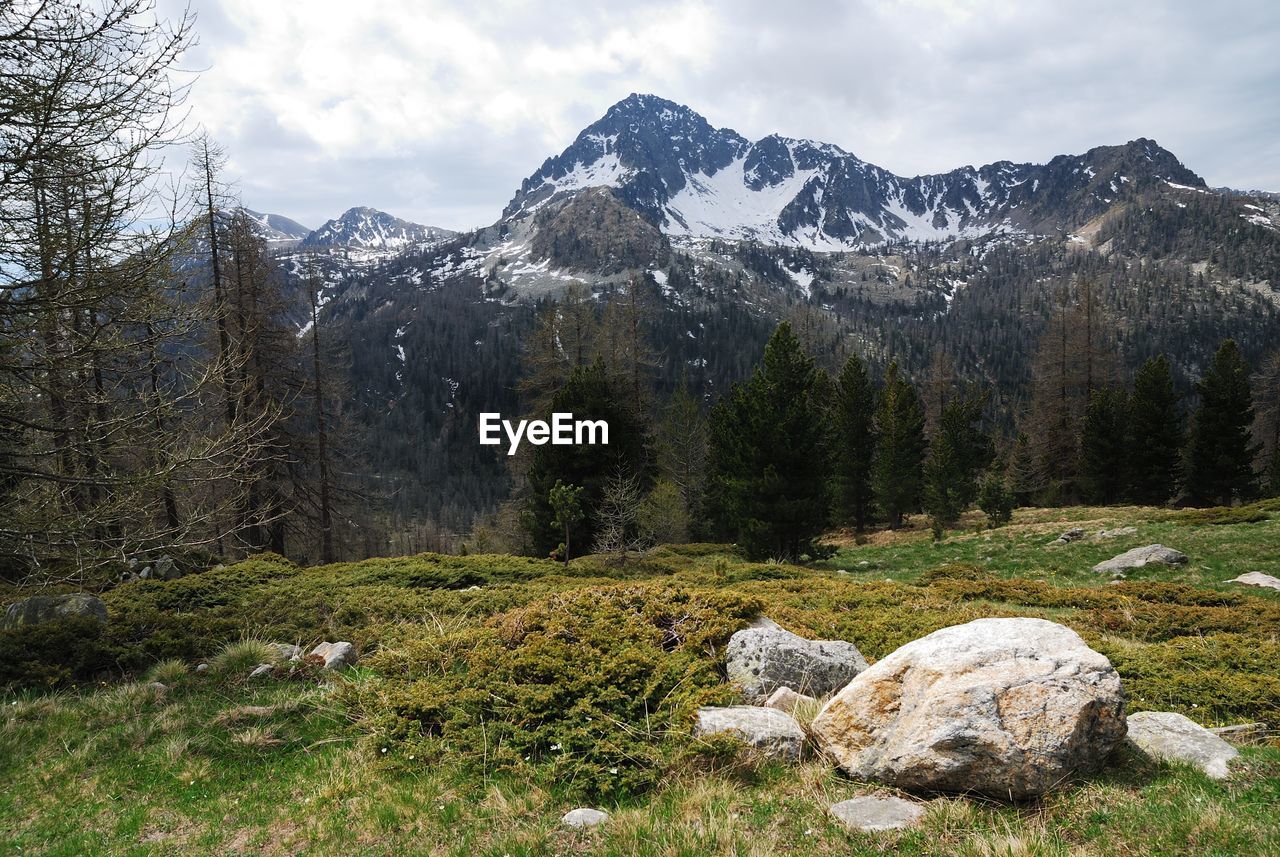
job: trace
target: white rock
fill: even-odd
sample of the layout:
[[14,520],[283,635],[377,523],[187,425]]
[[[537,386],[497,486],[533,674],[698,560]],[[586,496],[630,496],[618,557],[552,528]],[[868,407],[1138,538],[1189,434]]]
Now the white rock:
[[1240,584],[1250,586],[1275,589],[1280,591],[1280,579],[1270,575],[1260,572],[1248,572],[1226,582]]
[[324,662],[323,669],[334,669],[354,664],[356,659],[354,646],[348,642],[338,642],[334,643],[322,642],[315,647],[308,655],[322,658]]
[[1228,763],[1239,755],[1237,750],[1221,738],[1183,715],[1173,712],[1138,712],[1128,717],[1128,742],[1142,752],[1156,759],[1192,764],[1213,779],[1226,779],[1229,775]]
[[1128,526],[1110,530],[1101,530],[1096,533],[1095,538],[1101,540],[1109,539],[1133,535],[1137,535],[1137,528],[1132,526]]
[[727,733],[769,756],[774,756],[794,760],[800,757],[806,736],[796,720],[788,714],[773,708],[754,706],[731,706],[727,707],[705,707],[699,709],[694,734],[700,736]]
[[762,617],[756,624],[732,635],[726,648],[726,668],[729,680],[740,688],[745,698],[752,703],[762,702],[779,687],[785,686],[817,696],[839,689],[858,673],[867,668],[867,662],[854,644],[844,641],[816,641],[803,638],[782,628],[766,618]]
[[872,832],[908,828],[919,824],[925,814],[924,805],[894,797],[880,796],[863,796],[836,803],[829,808],[829,813],[845,826],[851,829]]
[[1106,657],[1089,648],[1070,628],[1038,618],[981,619],[947,628],[905,645],[856,677],[825,705],[811,725],[811,733],[823,749],[851,776],[924,792],[977,792],[1005,799],[1023,799],[1043,794],[1074,772],[1096,769],[1126,733],[1120,678]]
[[201,663],[196,665],[195,672],[199,674],[206,673],[210,668],[207,663]]
[[267,643],[268,647],[272,649],[276,654],[279,661],[297,661],[301,656],[301,648],[296,645],[280,643]]
[[1100,573],[1122,574],[1127,570],[1144,566],[1150,563],[1162,563],[1168,565],[1186,564],[1189,558],[1182,552],[1157,544],[1135,548],[1094,566],[1092,571]]
[[273,668],[272,664],[264,663],[255,667],[248,676],[248,678],[253,679],[269,675]]
[[609,818],[608,813],[592,808],[576,808],[565,814],[562,818],[562,824],[567,827],[576,828],[591,828],[605,823]]
[[816,699],[810,696],[798,693],[789,687],[783,686],[774,691],[765,703],[766,707],[773,708],[793,715],[798,706],[808,703],[816,703]]

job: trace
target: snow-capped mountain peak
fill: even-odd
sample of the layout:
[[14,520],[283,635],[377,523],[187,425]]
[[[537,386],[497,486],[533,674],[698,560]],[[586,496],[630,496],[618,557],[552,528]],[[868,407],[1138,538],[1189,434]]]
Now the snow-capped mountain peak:
[[452,237],[457,233],[446,229],[418,224],[406,221],[379,210],[367,207],[353,207],[309,234],[300,243],[305,247],[343,247],[366,250],[397,250],[413,245],[435,243]]
[[670,235],[754,240],[822,249],[842,249],[903,238],[926,240],[976,236],[996,232],[1044,233],[1075,227],[1106,210],[1119,199],[1173,183],[1204,188],[1203,181],[1153,141],[1142,138],[1121,146],[1098,147],[1078,156],[1058,156],[1043,166],[1002,161],[979,167],[966,166],[947,173],[906,178],[862,160],[836,145],[773,134],[752,143],[732,129],[717,129],[692,109],[655,96],[634,94],[610,107],[601,119],[584,129],[564,152],[549,159],[524,183],[504,211],[504,219],[521,219],[536,212],[552,200],[593,187],[611,187],[619,199]]

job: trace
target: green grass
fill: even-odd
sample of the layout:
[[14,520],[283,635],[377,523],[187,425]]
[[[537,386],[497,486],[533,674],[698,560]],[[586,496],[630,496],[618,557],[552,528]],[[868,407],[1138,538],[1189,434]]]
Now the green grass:
[[[932,801],[924,827],[904,834],[851,835],[827,820],[827,805],[877,788],[850,781],[816,758],[795,766],[761,763],[729,747],[700,746],[687,735],[694,706],[733,698],[720,674],[723,640],[758,609],[799,632],[854,640],[872,661],[930,630],[985,615],[1038,615],[1068,624],[1116,663],[1134,708],[1178,710],[1209,726],[1258,719],[1280,728],[1280,594],[1223,582],[1254,569],[1280,576],[1280,521],[1254,513],[1195,516],[1160,509],[1022,510],[1005,529],[954,531],[938,545],[922,530],[877,535],[812,568],[743,562],[724,546],[665,547],[620,568],[590,557],[569,566],[512,557],[413,557],[302,569],[270,556],[175,581],[129,584],[104,593],[112,620],[68,662],[23,672],[39,685],[0,696],[0,854],[389,854],[491,855],[916,854],[1280,854],[1280,745],[1248,747],[1232,778],[1219,784],[1188,768],[1152,764],[1121,752],[1102,776],[1073,783],[1033,805],[1010,806],[953,797]],[[183,668],[222,652],[248,663],[254,642],[340,639],[356,641],[366,655],[361,666],[335,677],[304,669],[249,684],[235,671],[198,673]],[[1192,557],[1185,568],[1146,567],[1116,586],[1088,571],[1093,563],[1152,541],[1178,548]],[[0,635],[0,662],[59,650],[65,639]],[[614,815],[602,829],[574,833],[559,829],[559,816],[576,805],[598,805]],[[1072,524],[1092,530],[1134,525],[1138,535],[1099,543],[1046,544]],[[145,685],[154,678],[172,686],[163,692]]]

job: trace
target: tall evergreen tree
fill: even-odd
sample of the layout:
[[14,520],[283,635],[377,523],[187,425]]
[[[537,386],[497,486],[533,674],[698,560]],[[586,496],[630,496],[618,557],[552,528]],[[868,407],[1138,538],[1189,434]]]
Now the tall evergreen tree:
[[1128,425],[1128,398],[1124,391],[1116,388],[1101,388],[1093,391],[1086,412],[1082,430],[1080,467],[1082,494],[1087,502],[1109,506],[1121,500],[1125,487],[1126,460],[1129,447],[1127,443]]
[[944,529],[955,523],[965,507],[962,485],[964,481],[963,468],[954,446],[946,433],[939,433],[930,445],[929,456],[924,466],[923,475],[924,488],[923,493],[924,508],[929,515],[935,540],[940,539]]
[[1251,497],[1255,493],[1256,481],[1253,464],[1259,447],[1252,442],[1251,427],[1254,416],[1248,368],[1234,340],[1227,339],[1220,346],[1210,367],[1196,385],[1201,401],[1193,417],[1186,463],[1186,492],[1192,502],[1199,505],[1230,504],[1233,500]]
[[905,516],[920,507],[922,496],[923,469],[926,447],[924,432],[924,413],[915,388],[902,376],[895,361],[888,368],[883,389],[875,412],[875,428],[877,441],[872,471],[872,486],[877,507],[893,528],[900,527]]
[[865,364],[856,354],[846,361],[837,379],[833,407],[833,452],[834,462],[833,499],[835,516],[837,523],[851,523],[860,532],[872,521],[873,509],[871,477],[875,440],[874,419],[875,391]]
[[1263,474],[1263,491],[1267,497],[1280,497],[1280,350],[1269,355],[1252,383],[1256,398],[1255,404],[1257,413],[1253,429],[1255,438],[1262,446],[1261,470]]
[[820,384],[813,359],[805,354],[789,324],[783,321],[775,331],[752,378],[718,403],[712,414],[712,514],[721,533],[738,541],[752,558],[796,558],[812,549],[813,539],[823,531],[827,518],[827,454],[825,412],[829,403],[818,400]]
[[562,528],[555,524],[556,512],[551,503],[550,492],[557,482],[581,488],[582,522],[575,522],[572,551],[585,551],[595,542],[600,524],[599,512],[609,478],[616,473],[637,474],[647,490],[651,461],[643,422],[635,416],[624,391],[615,390],[602,363],[574,369],[563,389],[554,395],[544,417],[549,419],[550,413],[573,413],[575,420],[605,420],[610,428],[608,445],[554,445],[549,443],[533,448],[525,488],[524,522],[535,553],[544,556],[556,549],[563,539]]
[[954,490],[961,512],[977,499],[979,477],[995,458],[992,440],[981,425],[985,397],[972,395],[963,398],[952,398],[943,405],[938,420],[935,438],[945,438],[950,448],[950,454],[954,462]]
[[1178,406],[1179,397],[1175,390],[1169,361],[1163,354],[1147,360],[1135,376],[1133,393],[1129,403],[1129,439],[1126,458],[1127,494],[1133,502],[1149,505],[1164,504],[1175,494],[1180,473],[1184,434],[1182,418]]

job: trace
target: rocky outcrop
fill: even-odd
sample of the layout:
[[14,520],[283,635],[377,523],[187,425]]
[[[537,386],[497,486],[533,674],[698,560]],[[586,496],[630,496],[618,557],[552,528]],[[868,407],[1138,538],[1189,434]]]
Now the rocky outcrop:
[[1221,738],[1183,715],[1173,712],[1138,712],[1128,718],[1128,744],[1148,756],[1160,760],[1190,764],[1198,768],[1208,776],[1215,779],[1226,779],[1229,775],[1228,763],[1239,755],[1237,750]]
[[32,596],[9,605],[5,612],[0,628],[8,629],[26,625],[34,625],[74,617],[88,617],[104,623],[107,619],[107,609],[105,603],[95,596],[84,593],[50,596]]
[[738,687],[749,702],[756,703],[764,701],[777,689],[784,686],[809,695],[818,696],[837,690],[869,665],[854,644],[844,641],[808,640],[784,629],[763,617],[753,626],[735,633],[730,639],[726,649],[726,667],[729,680]]
[[827,811],[845,827],[854,830],[870,832],[909,828],[918,825],[925,815],[925,809],[922,804],[890,796],[861,796],[834,804]]
[[1122,575],[1125,571],[1144,566],[1151,563],[1159,563],[1172,566],[1188,563],[1188,558],[1186,554],[1159,544],[1135,548],[1094,566],[1093,571],[1100,574]]
[[1106,657],[1091,649],[1069,628],[1039,618],[982,619],[938,631],[900,648],[855,678],[826,704],[810,726],[818,745],[852,776],[923,792],[977,792],[1004,799],[1025,799],[1043,794],[1074,772],[1095,770],[1125,735],[1124,703],[1118,675]]
[[729,734],[768,756],[793,760],[800,759],[806,737],[798,723],[788,714],[773,708],[753,706],[732,706],[728,707],[705,707],[698,710],[694,734],[698,736]]

